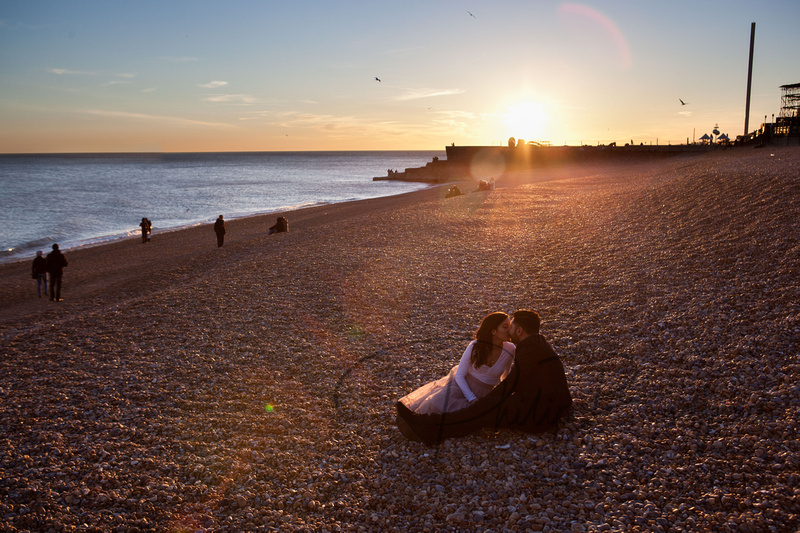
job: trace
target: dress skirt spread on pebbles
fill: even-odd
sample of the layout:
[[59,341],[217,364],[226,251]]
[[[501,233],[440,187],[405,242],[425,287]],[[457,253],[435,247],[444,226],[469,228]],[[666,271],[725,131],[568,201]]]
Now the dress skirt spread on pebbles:
[[[408,409],[420,414],[436,414],[457,411],[469,405],[468,401],[455,381],[456,365],[446,376],[422,386],[400,400]],[[483,383],[474,377],[468,374],[466,379],[471,390],[478,397],[485,396],[494,386]]]

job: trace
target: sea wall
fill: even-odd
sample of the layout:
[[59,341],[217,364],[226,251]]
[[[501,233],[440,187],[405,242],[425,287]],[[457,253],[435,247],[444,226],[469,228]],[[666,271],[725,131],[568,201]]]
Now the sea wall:
[[387,176],[374,178],[374,180],[398,180],[435,183],[483,179],[493,176],[497,177],[508,171],[515,171],[545,167],[550,165],[589,161],[659,159],[683,154],[702,153],[721,148],[707,145],[655,145],[597,146],[544,146],[526,145],[510,147],[506,146],[453,146],[446,146],[446,161],[435,158],[423,167],[406,169],[402,172],[391,172]]

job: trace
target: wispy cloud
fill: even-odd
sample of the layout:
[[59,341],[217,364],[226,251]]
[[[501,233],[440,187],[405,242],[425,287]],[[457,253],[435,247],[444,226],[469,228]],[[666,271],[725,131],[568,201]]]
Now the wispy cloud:
[[47,71],[58,75],[87,75],[94,74],[91,72],[79,71],[67,69],[59,68],[51,68]]
[[84,113],[97,116],[112,118],[169,123],[176,125],[187,125],[217,127],[230,128],[234,126],[224,123],[211,122],[188,119],[180,117],[127,112],[123,111],[97,110],[87,109]]
[[462,89],[448,89],[442,90],[421,88],[419,89],[411,89],[403,95],[397,97],[396,100],[403,101],[428,98],[442,96],[446,96],[458,94],[462,94],[466,91]]
[[215,95],[201,98],[201,101],[220,103],[231,103],[250,104],[257,103],[258,99],[249,95],[237,94],[228,94],[226,95]]
[[196,57],[186,56],[163,56],[158,59],[165,61],[177,63],[192,62],[196,62],[200,59]]
[[120,73],[116,75],[118,76],[118,77],[131,79],[136,77],[136,75],[132,73]]
[[204,88],[215,88],[222,87],[228,85],[228,81],[211,81],[211,82],[204,84],[200,84],[197,86]]
[[129,84],[132,82],[128,81],[118,80],[113,80],[108,82],[101,85],[102,86],[109,86],[120,85]]

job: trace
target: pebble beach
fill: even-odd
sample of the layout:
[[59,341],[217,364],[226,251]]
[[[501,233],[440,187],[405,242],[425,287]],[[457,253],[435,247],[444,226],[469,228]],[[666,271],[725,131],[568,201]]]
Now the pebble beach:
[[[650,161],[555,166],[497,178],[498,189],[445,199],[446,185],[397,196],[288,211],[289,233],[266,235],[276,215],[231,220],[223,249],[217,247],[211,224],[155,235],[148,245],[138,237],[96,247],[68,250],[61,303],[37,298],[29,262],[0,264],[0,531],[105,532],[307,531],[796,532],[800,521],[800,148],[739,149]],[[488,430],[431,448],[405,439],[395,426],[395,401],[417,387],[444,375],[457,361],[486,313],[534,308],[542,317],[542,332],[563,360],[574,401],[573,411],[556,432],[538,435]]]

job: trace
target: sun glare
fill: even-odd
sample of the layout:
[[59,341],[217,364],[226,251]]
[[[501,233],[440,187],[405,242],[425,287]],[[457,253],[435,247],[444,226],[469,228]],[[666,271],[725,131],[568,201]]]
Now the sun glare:
[[546,140],[548,116],[545,106],[541,104],[533,102],[524,102],[510,106],[504,116],[503,122],[508,131],[507,135],[528,140]]

